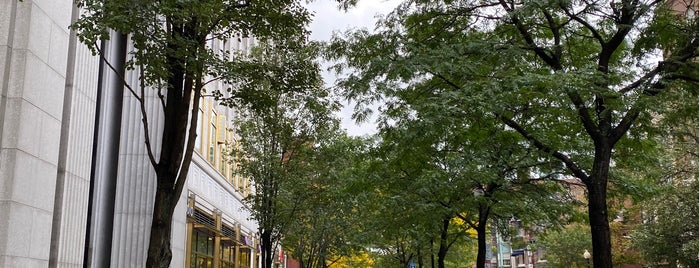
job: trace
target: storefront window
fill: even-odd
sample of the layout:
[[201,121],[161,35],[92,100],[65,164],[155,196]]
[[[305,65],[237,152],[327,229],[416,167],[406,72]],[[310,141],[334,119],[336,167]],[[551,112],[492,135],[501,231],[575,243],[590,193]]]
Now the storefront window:
[[251,249],[249,248],[241,248],[240,253],[240,268],[250,268],[250,263]]
[[190,268],[213,268],[214,240],[213,234],[206,230],[197,228],[192,231],[191,248],[191,259]]
[[228,241],[222,241],[221,244],[220,252],[221,256],[220,257],[221,263],[220,267],[223,268],[231,268],[235,267],[235,246],[232,242]]

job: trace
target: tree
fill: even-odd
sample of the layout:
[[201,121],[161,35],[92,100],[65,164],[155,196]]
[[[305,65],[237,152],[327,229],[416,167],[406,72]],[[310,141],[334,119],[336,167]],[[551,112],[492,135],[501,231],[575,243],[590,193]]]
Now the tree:
[[[699,138],[696,120],[696,111],[692,109],[676,116],[664,118],[662,123],[670,126],[665,139],[666,149],[665,154],[671,161],[671,165],[665,172],[665,177],[658,178],[665,190],[653,198],[642,203],[643,221],[631,234],[633,248],[639,250],[644,259],[650,264],[668,264],[672,267],[691,267],[699,265],[699,225],[695,219],[699,214],[699,183],[696,179],[699,171],[696,160],[699,156]],[[689,95],[681,101],[694,101],[695,96]]]
[[[263,44],[254,50],[250,58],[229,66],[228,71],[244,74],[240,79],[227,81],[248,92],[248,96],[221,97],[224,104],[236,108],[238,114],[235,122],[239,139],[239,149],[235,151],[235,157],[238,161],[240,175],[252,179],[254,186],[254,192],[246,201],[251,208],[254,219],[258,222],[264,268],[271,267],[275,251],[285,231],[293,222],[295,215],[303,210],[303,200],[288,195],[288,186],[304,180],[311,182],[319,172],[314,170],[313,159],[318,144],[323,143],[331,134],[336,132],[339,124],[332,114],[339,107],[328,90],[322,87],[319,66],[314,59],[316,49],[300,38],[297,42],[281,44]],[[262,64],[262,68],[249,68],[248,65],[257,66]]]
[[669,11],[662,1],[412,1],[404,3],[380,23],[378,34],[356,31],[334,39],[328,55],[345,61],[337,67],[355,71],[339,84],[347,90],[346,96],[362,103],[383,98],[389,101],[416,82],[432,81],[433,86],[423,91],[445,91],[465,97],[457,105],[480,108],[506,125],[551,160],[559,161],[571,175],[580,179],[586,188],[594,267],[612,268],[611,242],[607,201],[610,170],[617,150],[640,149],[618,146],[623,139],[644,140],[651,134],[644,127],[651,125],[651,118],[662,112],[659,105],[682,89],[669,86],[680,81],[697,82],[697,58],[699,44],[697,18],[686,19]]
[[[198,106],[207,79],[233,80],[240,75],[225,69],[230,61],[236,62],[239,58],[225,57],[207,45],[207,40],[231,38],[235,35],[254,36],[262,42],[275,42],[282,45],[287,39],[297,39],[307,34],[305,27],[311,16],[299,0],[227,1],[222,0],[190,1],[167,0],[163,1],[105,1],[81,0],[75,2],[83,11],[82,16],[71,26],[77,31],[79,39],[97,53],[101,53],[96,41],[108,38],[108,30],[113,29],[128,36],[132,42],[127,68],[138,71],[139,85],[131,85],[124,83],[141,105],[147,152],[157,178],[153,215],[146,267],[168,267],[171,259],[170,239],[171,235],[172,215],[185,183],[191,159],[196,133]],[[162,133],[158,133],[159,142],[151,142],[149,132],[156,127],[150,125],[146,111],[146,90],[156,90],[163,118]],[[233,87],[230,93],[241,98],[252,97],[246,91]],[[351,5],[353,1],[337,1],[346,6]],[[165,144],[160,148],[154,148],[151,144]]]
[[588,266],[587,260],[583,259],[583,251],[591,249],[591,242],[589,234],[589,227],[579,224],[571,224],[562,229],[548,231],[540,236],[538,243],[546,249],[546,253],[547,267],[558,268],[568,268],[572,267],[587,268]]
[[[507,144],[518,139],[518,134],[506,131],[504,125],[493,118],[485,117],[475,109],[454,106],[460,96],[437,92],[423,93],[431,84],[415,83],[398,95],[387,109],[383,120],[392,120],[393,124],[381,128],[375,184],[365,188],[380,189],[385,207],[379,209],[389,215],[404,215],[399,219],[376,217],[387,224],[379,228],[390,228],[382,233],[382,238],[389,238],[394,254],[405,267],[413,257],[420,257],[415,251],[429,242],[428,252],[436,253],[438,267],[444,267],[447,254],[452,246],[471,238],[465,233],[468,229],[475,231],[477,243],[477,267],[485,267],[487,233],[492,219],[509,219],[513,216],[526,220],[528,224],[556,225],[566,208],[566,202],[552,202],[556,192],[562,188],[555,181],[558,175],[556,163],[538,162],[539,158],[531,156],[538,153],[535,149]],[[405,226],[399,229],[386,226]],[[415,98],[405,97],[421,94]]]
[[641,252],[644,258],[652,264],[669,263],[671,267],[693,267],[699,265],[697,258],[699,253],[699,226],[695,220],[699,213],[699,205],[697,193],[699,189],[699,183],[694,182],[689,185],[675,188],[659,196],[647,204],[646,209],[649,216],[645,223],[641,225],[632,234],[634,244]]
[[476,257],[474,253],[475,241],[471,240],[467,240],[462,243],[456,244],[455,243],[454,247],[447,256],[445,262],[445,267],[472,267],[475,265],[475,261]]
[[303,163],[308,164],[307,175],[293,177],[286,183],[282,184],[283,199],[288,203],[298,203],[297,208],[292,216],[292,221],[284,233],[282,239],[284,247],[290,251],[293,257],[299,261],[301,267],[307,268],[349,265],[355,262],[360,262],[362,256],[367,257],[365,249],[361,248],[354,237],[362,234],[363,208],[358,206],[357,197],[346,192],[347,183],[356,175],[355,163],[361,162],[359,158],[367,147],[362,139],[346,137],[344,133],[338,132],[315,144],[309,156]]
[[[535,148],[524,146],[519,134],[507,130],[505,124],[488,115],[480,107],[460,105],[469,97],[441,88],[440,81],[428,80],[415,80],[398,92],[391,92],[389,104],[383,111],[379,147],[379,184],[368,188],[380,188],[389,199],[381,202],[388,205],[383,211],[391,211],[396,207],[409,210],[394,212],[402,215],[411,214],[418,215],[419,221],[409,221],[414,225],[432,226],[432,230],[441,230],[429,240],[437,245],[437,266],[443,267],[449,248],[460,239],[452,239],[456,233],[469,229],[475,230],[478,244],[476,262],[479,268],[485,266],[487,234],[490,220],[499,218],[508,220],[515,215],[531,224],[555,225],[565,209],[565,202],[552,202],[556,191],[562,188],[555,182],[559,177],[560,164],[547,160]],[[458,218],[464,225],[454,231],[453,218]],[[411,258],[400,258],[406,266]]]

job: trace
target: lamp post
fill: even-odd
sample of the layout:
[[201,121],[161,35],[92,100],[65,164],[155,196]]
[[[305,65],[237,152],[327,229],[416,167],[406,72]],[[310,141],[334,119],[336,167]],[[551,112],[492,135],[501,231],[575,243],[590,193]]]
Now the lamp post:
[[584,259],[586,259],[587,265],[588,268],[592,267],[590,265],[590,260],[591,256],[590,252],[586,249],[584,253],[583,254]]

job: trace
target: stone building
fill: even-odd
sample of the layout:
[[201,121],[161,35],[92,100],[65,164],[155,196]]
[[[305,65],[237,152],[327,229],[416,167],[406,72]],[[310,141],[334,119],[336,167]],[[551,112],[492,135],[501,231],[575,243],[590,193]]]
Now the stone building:
[[[92,267],[142,267],[145,263],[155,186],[155,176],[146,156],[139,104],[128,91],[110,86],[119,77],[100,64],[100,60],[72,36],[68,27],[79,12],[69,0],[0,0],[0,230],[0,267],[82,267],[87,264]],[[173,267],[255,267],[259,264],[256,237],[257,224],[249,219],[250,215],[241,200],[250,192],[251,182],[232,174],[233,165],[227,161],[223,147],[233,141],[230,122],[233,112],[205,99],[200,107],[199,139],[186,186],[175,212],[172,237]],[[212,41],[211,46],[224,46],[228,49],[248,49],[255,39],[237,39],[226,42],[220,40]],[[111,41],[104,44],[105,59],[118,58],[112,47],[120,45]],[[160,111],[153,104],[149,113],[152,126],[158,126]],[[126,73],[126,82],[135,82],[135,73]]]

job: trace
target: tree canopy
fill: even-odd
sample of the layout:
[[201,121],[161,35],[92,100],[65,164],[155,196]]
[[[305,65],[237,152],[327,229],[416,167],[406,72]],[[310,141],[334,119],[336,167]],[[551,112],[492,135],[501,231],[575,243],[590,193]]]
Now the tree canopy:
[[671,164],[666,169],[665,176],[657,178],[663,190],[652,198],[642,203],[643,208],[641,222],[631,234],[634,248],[640,251],[646,261],[655,264],[667,263],[672,267],[685,266],[689,267],[699,265],[697,257],[699,253],[699,226],[695,220],[699,213],[699,196],[697,192],[699,188],[699,183],[696,179],[699,171],[697,163],[699,155],[699,135],[697,135],[696,112],[682,113],[678,116],[664,118],[664,123],[668,123],[668,135],[664,140],[667,145],[664,152]]
[[[668,111],[660,109],[667,100],[690,91],[677,85],[697,82],[698,30],[696,17],[688,19],[671,10],[660,1],[421,1],[406,1],[378,24],[377,33],[359,30],[336,36],[328,50],[328,56],[342,61],[335,68],[350,73],[338,85],[344,89],[346,97],[359,102],[358,118],[362,119],[365,105],[380,100],[387,106],[383,124],[392,125],[391,113],[402,108],[407,99],[416,100],[437,96],[431,103],[449,103],[441,107],[441,112],[450,113],[454,109],[482,111],[483,117],[505,124],[504,131],[517,134],[520,138],[509,141],[499,141],[498,149],[517,145],[536,149],[542,154],[531,158],[548,162],[557,162],[565,174],[579,178],[587,190],[588,217],[591,228],[593,261],[595,267],[612,267],[611,245],[607,198],[614,163],[649,148],[642,146],[652,133],[653,118]],[[624,177],[617,177],[611,182],[623,185]],[[463,128],[472,128],[476,125],[464,125]]]
[[[328,88],[323,88],[318,65],[315,61],[315,52],[314,45],[301,42],[288,47],[279,48],[279,44],[261,44],[255,48],[248,58],[229,65],[227,71],[243,75],[227,82],[246,92],[246,95],[220,93],[215,95],[225,104],[235,108],[237,113],[235,122],[236,134],[239,138],[234,155],[238,161],[240,175],[251,179],[254,184],[254,192],[247,200],[251,208],[254,219],[258,222],[262,245],[262,252],[264,267],[271,267],[274,254],[285,232],[303,218],[306,210],[314,204],[310,201],[319,196],[310,196],[299,200],[300,191],[293,191],[303,185],[311,187],[304,190],[307,195],[314,192],[311,186],[318,186],[323,184],[318,177],[322,175],[317,157],[318,149],[338,133],[339,124],[333,114],[339,107]],[[261,68],[250,68],[250,64]]]

